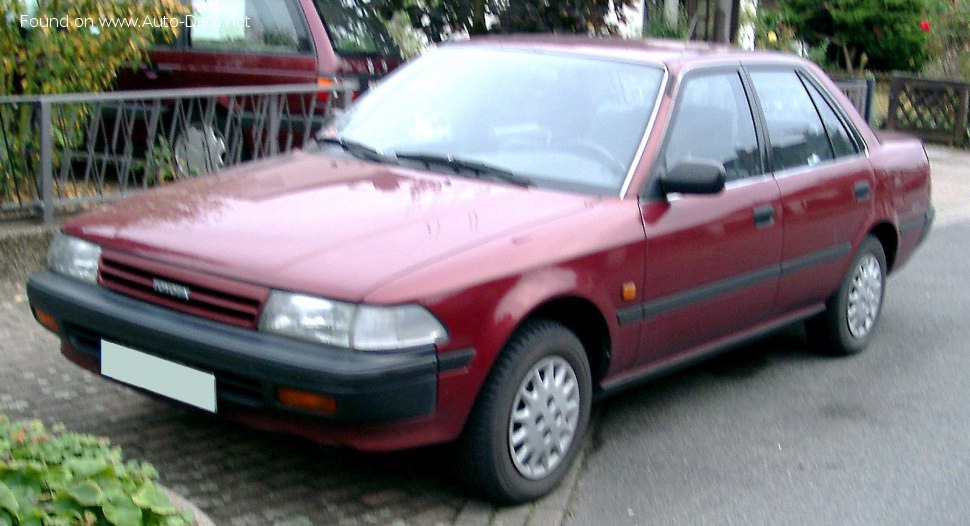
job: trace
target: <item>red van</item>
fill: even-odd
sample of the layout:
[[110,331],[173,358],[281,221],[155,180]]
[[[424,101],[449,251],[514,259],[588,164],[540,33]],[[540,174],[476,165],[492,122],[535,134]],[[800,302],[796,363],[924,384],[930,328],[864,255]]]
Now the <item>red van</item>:
[[[188,0],[192,14],[178,20],[182,30],[174,42],[157,46],[149,52],[149,60],[136,69],[124,68],[119,74],[116,85],[117,90],[147,90],[209,87],[303,84],[330,85],[340,79],[359,87],[355,94],[367,88],[371,81],[382,76],[402,63],[402,56],[373,8],[365,0]],[[203,120],[203,105],[189,102],[183,113],[197,116],[177,126],[171,137],[174,163],[178,173],[189,175],[209,172],[233,163],[226,158],[241,147],[228,138],[225,112]],[[237,155],[241,160],[255,157],[250,138]],[[318,103],[315,113],[322,114],[327,105]],[[329,93],[320,93],[318,101],[325,101]],[[289,103],[298,108],[297,97]]]
[[137,70],[126,70],[120,73],[117,85],[118,90],[313,83],[330,81],[335,77],[358,79],[365,88],[367,81],[383,75],[401,63],[402,57],[373,8],[363,0],[189,0],[193,14],[181,20],[184,26],[177,40],[169,44],[158,46],[149,53],[150,62]]

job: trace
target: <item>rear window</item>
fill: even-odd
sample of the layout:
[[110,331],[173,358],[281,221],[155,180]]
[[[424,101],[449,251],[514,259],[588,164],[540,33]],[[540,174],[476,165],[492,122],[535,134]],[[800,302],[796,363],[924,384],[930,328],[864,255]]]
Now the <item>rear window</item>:
[[292,0],[193,0],[191,4],[193,12],[192,25],[189,29],[189,47],[194,50],[247,52],[254,53],[307,53],[312,50],[308,32],[302,13]]
[[350,56],[357,55],[366,55],[386,57],[399,57],[400,53],[378,16],[371,3],[363,0],[314,0],[329,34],[332,46],[337,54]]

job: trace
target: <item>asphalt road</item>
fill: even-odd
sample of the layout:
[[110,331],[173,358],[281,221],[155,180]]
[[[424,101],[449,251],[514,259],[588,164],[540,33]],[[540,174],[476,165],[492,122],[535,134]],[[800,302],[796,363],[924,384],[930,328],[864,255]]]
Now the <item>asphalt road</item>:
[[910,263],[890,278],[878,332],[864,354],[845,359],[811,355],[800,328],[795,328],[719,359],[614,398],[601,405],[597,428],[567,515],[567,524],[676,524],[869,525],[970,525],[970,266],[970,156],[932,148],[936,177],[933,190],[939,217],[935,230]]

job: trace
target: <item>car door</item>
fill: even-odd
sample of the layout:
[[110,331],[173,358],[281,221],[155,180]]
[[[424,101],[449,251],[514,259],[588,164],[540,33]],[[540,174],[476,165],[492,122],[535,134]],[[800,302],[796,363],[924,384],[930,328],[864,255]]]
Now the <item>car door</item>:
[[[657,364],[769,318],[777,286],[782,240],[779,191],[774,179],[765,171],[761,142],[749,100],[749,92],[738,67],[696,70],[685,77],[676,96],[672,119],[652,175],[640,203],[645,235],[645,258],[644,301],[638,311],[627,313],[643,322],[640,363]],[[658,189],[659,177],[683,161],[711,161],[723,164],[727,178],[725,190],[715,195],[662,195]]]
[[785,233],[782,251],[782,269],[776,309],[779,313],[790,312],[817,303],[835,291],[870,209],[874,176],[860,139],[832,99],[808,74],[793,67],[749,67],[748,73],[762,111],[767,135],[770,167],[779,186],[782,202],[782,223]]
[[173,89],[181,87],[182,55],[184,43],[184,32],[180,32],[178,36],[169,41],[162,39],[160,31],[153,31],[155,43],[148,53],[147,60],[140,63],[137,68],[123,67],[118,70],[115,88],[120,91],[133,90],[150,90]]

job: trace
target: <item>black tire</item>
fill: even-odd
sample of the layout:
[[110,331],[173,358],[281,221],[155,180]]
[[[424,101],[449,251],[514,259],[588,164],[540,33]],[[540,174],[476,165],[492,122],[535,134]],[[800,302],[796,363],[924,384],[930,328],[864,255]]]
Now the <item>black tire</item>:
[[[569,470],[583,444],[589,423],[592,391],[590,367],[583,346],[575,334],[559,323],[547,320],[531,320],[519,328],[498,357],[481,391],[457,446],[457,478],[475,494],[497,503],[512,504],[533,500],[548,493],[558,486]],[[537,478],[529,478],[523,475],[513,459],[512,432],[512,406],[536,366],[553,361],[560,364],[559,358],[568,363],[574,373],[579,396],[575,430],[558,463],[550,467],[548,473]],[[542,417],[537,417],[536,426],[547,425],[538,423]],[[551,429],[548,435],[551,441],[552,433]]]
[[[826,310],[805,322],[806,332],[810,342],[818,353],[835,356],[846,356],[859,353],[867,346],[875,331],[882,308],[888,269],[884,250],[880,242],[874,236],[868,236],[862,242],[837,291],[826,303]],[[860,274],[864,265],[870,265],[873,261],[878,265],[879,281],[878,294],[872,293],[871,298],[878,298],[875,309],[867,308],[865,312],[875,310],[871,317],[871,323],[857,324],[850,323],[849,305],[854,293],[864,295],[872,291],[861,284],[863,279]],[[867,325],[866,330],[861,329]]]

